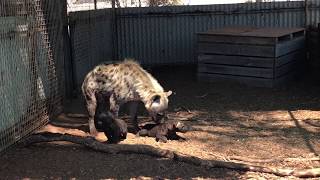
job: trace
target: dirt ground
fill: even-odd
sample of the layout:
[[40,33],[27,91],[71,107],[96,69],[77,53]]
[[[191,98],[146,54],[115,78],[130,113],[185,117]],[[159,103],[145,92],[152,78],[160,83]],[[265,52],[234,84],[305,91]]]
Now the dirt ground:
[[[320,167],[320,161],[312,161],[304,159],[318,156],[320,152],[320,81],[306,76],[296,80],[288,85],[272,89],[249,87],[235,83],[225,82],[206,83],[196,81],[196,68],[188,67],[166,67],[151,71],[167,91],[171,90],[176,93],[170,97],[169,115],[182,117],[182,121],[191,126],[201,128],[201,131],[194,131],[181,134],[188,141],[170,141],[166,143],[158,143],[153,138],[143,137],[137,137],[129,132],[128,138],[120,143],[136,145],[142,144],[177,151],[185,154],[199,157],[203,159],[214,159],[225,160],[229,157],[240,157],[254,159],[276,159],[280,161],[269,163],[265,162],[256,164],[279,168],[290,168],[295,169]],[[129,154],[121,154],[111,155],[91,150],[80,146],[67,143],[50,143],[10,149],[0,156],[0,179],[113,179],[128,179],[133,178],[142,179],[146,178],[159,179],[165,178],[172,179],[297,179],[293,177],[279,177],[265,173],[245,172],[219,168],[209,169],[188,164],[145,155]],[[81,129],[88,131],[87,123],[85,118],[72,119],[62,116],[52,121],[59,123],[65,123],[74,125]],[[83,103],[79,98],[68,102],[65,109],[66,113],[85,113]],[[293,158],[286,161],[281,161],[286,158]]]

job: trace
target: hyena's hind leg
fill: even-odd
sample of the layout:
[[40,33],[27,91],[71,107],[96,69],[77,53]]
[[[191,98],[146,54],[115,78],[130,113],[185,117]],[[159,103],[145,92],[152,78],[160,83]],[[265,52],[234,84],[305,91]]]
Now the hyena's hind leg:
[[116,98],[114,94],[113,93],[110,97],[109,102],[110,100],[110,111],[114,117],[112,118],[118,118],[119,111],[120,107],[119,103]]
[[140,129],[138,125],[137,112],[139,104],[139,102],[137,101],[131,101],[129,104],[129,110],[130,120],[133,124],[133,128],[132,131],[134,132],[138,132]]
[[94,124],[94,118],[96,110],[97,105],[97,101],[94,93],[92,92],[85,92],[85,96],[86,106],[88,113],[88,120],[90,135],[94,137],[95,136],[99,133],[98,132]]

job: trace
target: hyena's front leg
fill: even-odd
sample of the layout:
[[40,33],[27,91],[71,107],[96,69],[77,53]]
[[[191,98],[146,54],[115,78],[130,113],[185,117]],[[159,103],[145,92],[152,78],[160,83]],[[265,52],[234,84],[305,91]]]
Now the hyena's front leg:
[[163,135],[159,133],[157,133],[156,136],[156,141],[159,142],[157,141],[165,143],[167,142],[167,137],[166,137]]
[[86,103],[88,114],[89,119],[88,120],[89,127],[90,133],[91,136],[95,137],[98,133],[98,132],[94,124],[94,118],[96,110],[97,104],[96,98],[94,94],[95,93],[90,93],[85,95],[86,99]]
[[140,129],[138,125],[137,113],[139,102],[137,101],[131,101],[129,105],[129,111],[130,119],[133,124],[133,130],[134,132],[138,132]]

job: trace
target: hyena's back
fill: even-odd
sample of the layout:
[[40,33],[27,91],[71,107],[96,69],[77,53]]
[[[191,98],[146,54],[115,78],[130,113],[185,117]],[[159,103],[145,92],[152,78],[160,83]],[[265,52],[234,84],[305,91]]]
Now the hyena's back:
[[111,64],[103,64],[96,67],[87,75],[85,79],[82,87],[82,91],[86,94],[91,94],[98,91],[110,92],[116,96],[117,100],[122,101],[128,101],[137,100],[146,101],[149,95],[156,93],[163,93],[163,89],[156,79],[152,77],[149,73],[142,69],[140,65],[135,62],[131,60],[127,60],[121,63]]

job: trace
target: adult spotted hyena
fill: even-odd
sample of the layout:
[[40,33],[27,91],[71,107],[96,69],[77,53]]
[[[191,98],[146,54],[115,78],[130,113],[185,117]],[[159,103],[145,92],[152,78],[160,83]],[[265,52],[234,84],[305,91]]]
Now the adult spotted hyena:
[[158,123],[163,121],[164,113],[168,107],[168,97],[173,93],[170,91],[165,92],[162,87],[154,77],[146,71],[136,62],[130,59],[126,59],[122,62],[111,64],[104,64],[96,66],[92,71],[87,74],[82,85],[82,92],[85,98],[89,117],[89,126],[91,135],[96,135],[97,131],[94,125],[94,116],[97,105],[95,94],[97,92],[112,93],[109,99],[110,103],[110,113],[117,119],[120,106],[124,103],[131,101],[130,106],[130,116],[136,129],[138,129],[137,114],[138,101],[142,101],[145,107],[154,121]]

